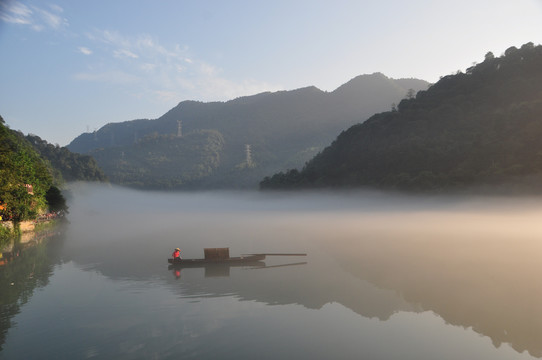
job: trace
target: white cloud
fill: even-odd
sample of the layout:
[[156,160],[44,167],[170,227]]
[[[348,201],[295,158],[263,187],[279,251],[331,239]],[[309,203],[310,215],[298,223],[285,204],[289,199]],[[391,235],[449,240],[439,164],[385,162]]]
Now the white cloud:
[[[112,63],[102,62],[96,65],[100,71],[81,72],[73,77],[79,81],[107,82],[121,84],[132,84],[130,91],[133,96],[152,101],[174,105],[180,101],[188,99],[207,101],[227,100],[237,97],[267,91],[282,90],[280,86],[254,80],[247,80],[235,81],[224,76],[223,71],[220,67],[197,58],[187,47],[176,44],[168,45],[161,44],[157,39],[147,34],[143,34],[136,36],[126,36],[116,31],[108,30],[97,31],[86,35],[90,41],[100,43],[100,47],[113,55],[110,59]],[[110,69],[123,68],[121,72]],[[122,61],[127,59],[131,61]]]
[[68,25],[68,23],[66,19],[57,14],[54,14],[46,10],[41,9],[34,7],[34,8],[39,15],[43,23],[44,23],[49,27],[53,29],[60,29],[60,28]]
[[136,59],[140,57],[136,54],[135,54],[129,50],[125,49],[118,49],[120,50],[115,50],[113,53],[115,58],[131,58]]
[[80,53],[84,54],[85,55],[91,55],[93,53],[92,50],[89,49],[85,47],[79,47],[78,49]]
[[136,46],[141,48],[142,47],[152,48],[156,46],[152,38],[148,35],[141,35],[143,36],[139,36],[135,41],[135,44]]
[[0,19],[6,22],[18,24],[31,24],[32,10],[27,6],[19,2],[14,2],[10,5],[4,2],[0,3]]
[[136,37],[126,37],[116,31],[106,30],[102,30],[86,35],[90,40],[97,41],[113,46],[115,48],[114,55],[118,57],[126,56],[134,58],[138,57],[145,58],[160,58],[164,61],[181,56],[183,52],[177,45],[171,51],[159,44],[149,35],[147,34],[140,35]]
[[0,3],[0,20],[10,23],[25,25],[29,26],[36,31],[41,31],[47,28],[59,30],[68,26],[68,20],[59,15],[64,11],[59,5],[50,5],[50,11],[36,6],[27,6],[17,0],[8,4],[5,2]]
[[112,45],[116,48],[130,48],[132,45],[130,41],[119,33],[115,31],[104,30],[102,31],[98,31],[93,34],[90,34],[90,38],[93,40],[99,41],[106,44]]

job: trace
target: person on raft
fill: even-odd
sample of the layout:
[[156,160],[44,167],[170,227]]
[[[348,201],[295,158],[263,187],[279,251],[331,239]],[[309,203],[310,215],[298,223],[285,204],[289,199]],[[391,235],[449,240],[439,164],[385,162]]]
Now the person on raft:
[[174,260],[177,259],[181,260],[182,259],[180,255],[180,250],[179,248],[175,248],[174,252],[173,252],[172,256]]

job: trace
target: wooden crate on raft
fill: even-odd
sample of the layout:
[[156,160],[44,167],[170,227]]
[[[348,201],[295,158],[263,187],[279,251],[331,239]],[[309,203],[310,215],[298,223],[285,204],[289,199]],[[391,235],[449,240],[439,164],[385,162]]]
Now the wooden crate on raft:
[[204,251],[204,256],[206,260],[223,259],[229,259],[230,257],[229,252],[229,248],[205,248]]

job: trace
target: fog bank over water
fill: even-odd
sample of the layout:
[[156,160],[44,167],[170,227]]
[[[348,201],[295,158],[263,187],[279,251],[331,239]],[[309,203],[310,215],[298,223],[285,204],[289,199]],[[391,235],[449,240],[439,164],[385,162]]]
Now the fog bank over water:
[[542,202],[540,197],[462,197],[401,195],[372,192],[323,192],[319,193],[237,192],[145,192],[110,186],[83,183],[73,185],[70,203],[70,230],[75,236],[74,243],[88,247],[103,243],[130,245],[132,254],[141,245],[141,252],[147,247],[163,247],[165,251],[181,245],[186,257],[197,257],[202,254],[202,248],[225,246],[241,252],[261,252],[280,251],[281,247],[296,248],[330,246],[334,251],[347,250],[352,246],[390,241],[403,242],[445,243],[451,246],[472,246],[494,244],[487,251],[493,251],[498,244],[533,242],[534,246],[542,236]]
[[[542,286],[538,276],[542,273],[542,201],[537,197],[410,196],[372,192],[303,193],[217,192],[178,193],[146,192],[93,184],[74,184],[70,208],[68,238],[63,248],[64,259],[84,269],[97,271],[112,279],[159,280],[170,282],[173,290],[184,296],[203,293],[219,296],[235,293],[239,298],[271,304],[301,304],[306,307],[319,309],[330,303],[338,303],[365,317],[386,321],[399,312],[433,312],[447,323],[469,329],[490,338],[495,348],[508,343],[518,354],[526,350],[531,356],[542,357]],[[202,258],[204,247],[229,247],[231,255],[266,252],[307,252],[307,264],[285,271],[257,270],[253,272],[233,271],[227,280],[200,279],[202,273],[189,269],[183,270],[180,283],[169,277],[163,278],[166,259],[177,245],[185,258]]]

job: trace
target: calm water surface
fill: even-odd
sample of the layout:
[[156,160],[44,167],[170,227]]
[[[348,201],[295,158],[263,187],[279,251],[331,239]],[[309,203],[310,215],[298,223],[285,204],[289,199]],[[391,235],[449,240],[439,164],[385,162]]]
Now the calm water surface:
[[[82,184],[74,186],[69,225],[64,231],[35,246],[23,249],[18,257],[0,269],[0,359],[278,359],[534,359],[542,357],[542,204],[541,199],[483,198],[436,198],[402,197],[370,193],[310,194],[208,193],[154,193]],[[267,257],[264,267],[198,268],[176,271],[168,268],[166,259],[177,245],[185,258],[201,258],[205,247],[229,247],[231,255],[267,252],[307,252],[307,258]]]

